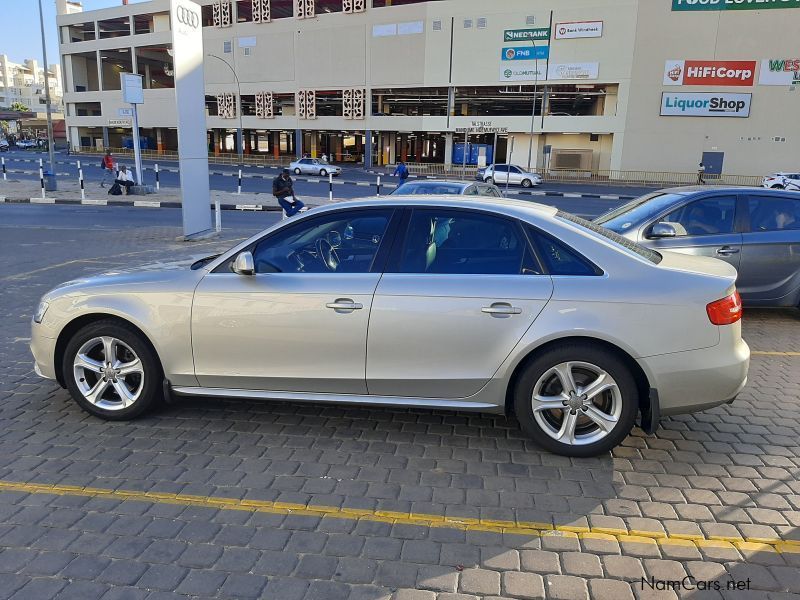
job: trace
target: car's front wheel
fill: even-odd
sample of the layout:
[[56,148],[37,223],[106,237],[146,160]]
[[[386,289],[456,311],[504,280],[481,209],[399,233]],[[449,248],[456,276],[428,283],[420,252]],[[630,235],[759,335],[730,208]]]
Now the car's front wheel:
[[319,175],[322,177],[326,177],[328,174],[326,170],[324,169],[322,169],[319,171]]
[[300,175],[302,171],[301,170],[300,168],[296,168],[295,167],[294,172],[296,175]]
[[67,344],[62,365],[64,379],[72,396],[83,409],[92,414],[110,420],[125,420],[134,418],[153,406],[162,395],[162,377],[160,364],[149,344],[137,330],[118,321],[104,320],[87,325],[78,331]]
[[527,188],[531,188],[533,185],[532,181],[529,179],[523,179],[522,183],[522,187]]
[[580,344],[570,344],[550,349],[533,359],[527,366],[519,379],[514,392],[514,408],[523,430],[540,446],[554,453],[575,457],[588,457],[607,452],[622,442],[632,429],[638,408],[637,386],[629,369],[618,357],[596,346]]

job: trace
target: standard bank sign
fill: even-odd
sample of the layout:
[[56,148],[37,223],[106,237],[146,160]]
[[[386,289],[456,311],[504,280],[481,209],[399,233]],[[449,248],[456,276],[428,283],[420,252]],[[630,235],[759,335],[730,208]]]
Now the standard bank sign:
[[663,92],[662,96],[660,116],[706,117],[735,117],[744,118],[749,117],[752,95],[748,93],[683,93]]

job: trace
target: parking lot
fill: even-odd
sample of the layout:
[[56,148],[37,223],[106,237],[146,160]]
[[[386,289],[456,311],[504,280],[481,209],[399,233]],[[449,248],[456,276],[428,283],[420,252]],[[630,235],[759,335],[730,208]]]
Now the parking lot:
[[[648,437],[637,429],[613,455],[592,459],[571,459],[548,454],[527,441],[513,419],[460,413],[245,401],[182,400],[134,422],[108,423],[85,414],[58,385],[36,378],[28,348],[29,322],[39,296],[58,283],[90,273],[211,254],[275,221],[275,213],[235,214],[221,239],[188,245],[175,241],[180,232],[176,214],[163,210],[147,222],[129,216],[149,209],[0,205],[0,549],[0,596],[12,598],[144,598],[199,597],[299,599],[473,600],[477,598],[770,598],[800,597],[800,312],[791,310],[745,310],[744,333],[753,353],[749,383],[735,403],[703,413],[664,419],[658,433]],[[87,218],[92,210],[104,212],[102,220]]]

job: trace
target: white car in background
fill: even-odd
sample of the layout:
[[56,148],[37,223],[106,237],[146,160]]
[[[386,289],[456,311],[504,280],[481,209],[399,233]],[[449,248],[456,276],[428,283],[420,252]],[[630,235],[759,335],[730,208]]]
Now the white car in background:
[[342,171],[341,167],[324,162],[318,159],[308,158],[304,158],[293,162],[289,165],[290,170],[296,175],[307,174],[325,177],[329,174],[335,176],[339,176]]
[[520,185],[526,188],[541,185],[543,180],[539,174],[527,171],[520,166],[507,164],[497,164],[488,166],[484,169],[479,169],[476,174],[476,179],[492,184],[501,186],[507,183],[513,185]]
[[800,191],[800,172],[779,172],[763,177],[762,186],[766,188],[777,189],[784,189],[796,191]]
[[9,151],[9,145],[8,141],[4,139],[0,139],[0,152],[5,152]]

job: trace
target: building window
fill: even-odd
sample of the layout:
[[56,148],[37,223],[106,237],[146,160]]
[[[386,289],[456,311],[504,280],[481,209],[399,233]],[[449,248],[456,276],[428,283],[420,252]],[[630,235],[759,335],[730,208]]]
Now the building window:
[[463,23],[463,27],[464,29],[468,29],[472,28],[473,23],[471,19],[464,19]]
[[82,103],[75,103],[68,105],[69,109],[69,114],[72,116],[102,116],[101,107],[101,102],[84,102]]
[[270,14],[271,20],[286,18],[292,18],[294,15],[294,0],[270,0]]
[[64,65],[71,63],[71,69],[65,69],[65,75],[67,75],[66,89],[72,92],[76,92],[99,91],[99,87],[97,56],[96,51],[82,53],[68,54],[64,56]]
[[206,95],[205,98],[206,116],[219,116],[217,97],[216,95]]
[[247,46],[243,48],[242,48],[244,57],[245,56],[251,56],[252,52],[252,47]]
[[257,116],[256,103],[256,97],[253,93],[249,95],[244,95],[240,96],[241,110],[242,116]]
[[162,13],[134,15],[134,34],[139,35],[170,30],[170,19],[168,11]]
[[112,19],[102,20],[97,22],[98,27],[99,39],[107,39],[131,35],[131,27],[130,18],[126,16]]
[[123,73],[129,73],[133,72],[133,66],[130,48],[122,48],[114,50],[109,49],[100,51],[101,65],[101,71],[102,91],[121,90],[121,82],[120,75]]
[[485,29],[487,26],[487,20],[485,17],[481,17],[477,19],[477,28],[480,29]]
[[135,49],[138,74],[143,75],[143,85],[145,89],[155,89],[174,88],[174,69],[173,58],[170,54],[170,49],[162,46],[143,46]]
[[343,116],[343,94],[342,90],[316,90],[316,116]]
[[62,43],[70,43],[95,40],[95,23],[93,22],[74,24],[62,27]]
[[448,103],[448,88],[388,88],[386,89],[373,89],[371,95],[372,100],[371,104],[373,116],[389,116],[394,115],[417,116],[446,116]]
[[253,8],[254,0],[237,0],[236,5],[236,12],[237,22],[253,22]]
[[201,6],[201,19],[203,27],[214,27],[214,5],[208,4]]
[[231,53],[232,51],[232,42],[230,41],[223,41],[223,53]]

